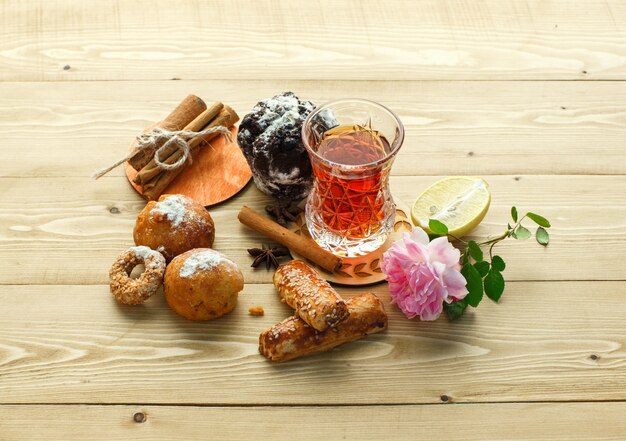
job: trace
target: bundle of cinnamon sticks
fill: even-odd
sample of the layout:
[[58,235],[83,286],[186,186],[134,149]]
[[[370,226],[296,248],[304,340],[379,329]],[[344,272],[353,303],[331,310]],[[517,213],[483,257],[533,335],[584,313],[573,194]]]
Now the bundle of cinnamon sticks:
[[[202,99],[194,95],[189,95],[161,122],[157,126],[163,129],[171,131],[186,131],[197,132],[220,126],[229,128],[238,121],[239,117],[231,107],[220,102],[215,102],[209,108]],[[133,181],[137,184],[141,185],[143,189],[142,194],[147,200],[156,200],[184,168],[184,166],[172,169],[164,169],[158,165],[154,159],[155,153],[160,146],[139,149],[127,162],[138,172]],[[162,163],[171,165],[177,163],[185,154],[175,146],[168,147],[160,151],[159,158]],[[202,137],[194,138],[188,143],[191,154],[197,149],[221,134],[217,132]]]

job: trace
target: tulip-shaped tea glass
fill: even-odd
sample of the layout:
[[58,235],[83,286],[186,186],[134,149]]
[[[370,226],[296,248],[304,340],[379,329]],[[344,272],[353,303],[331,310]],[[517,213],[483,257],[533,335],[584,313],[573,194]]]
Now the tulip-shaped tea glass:
[[323,248],[343,257],[355,257],[369,253],[379,248],[386,240],[393,227],[395,215],[395,208],[389,188],[389,175],[393,161],[403,142],[404,130],[399,118],[387,108],[374,102],[358,99],[345,99],[331,102],[316,108],[304,122],[302,130],[303,141],[311,160],[315,182],[306,204],[306,225],[313,239]]

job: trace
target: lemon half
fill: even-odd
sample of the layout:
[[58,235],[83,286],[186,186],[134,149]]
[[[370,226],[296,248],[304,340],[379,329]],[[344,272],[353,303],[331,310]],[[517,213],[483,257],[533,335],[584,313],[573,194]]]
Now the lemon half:
[[419,196],[412,207],[411,216],[414,223],[430,233],[428,227],[430,219],[435,219],[445,224],[448,228],[450,234],[457,237],[462,237],[475,228],[482,220],[489,209],[491,198],[488,183],[480,177],[449,177],[434,183]]

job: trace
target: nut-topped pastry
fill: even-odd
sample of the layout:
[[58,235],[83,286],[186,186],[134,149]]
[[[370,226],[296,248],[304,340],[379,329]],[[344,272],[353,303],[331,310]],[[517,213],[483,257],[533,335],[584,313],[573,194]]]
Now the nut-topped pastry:
[[365,293],[353,297],[346,301],[349,312],[348,318],[335,327],[322,332],[318,332],[299,317],[291,317],[261,333],[259,340],[259,352],[271,361],[280,362],[327,351],[338,346],[387,329],[388,319],[382,302],[372,293]]
[[296,315],[317,331],[323,331],[340,323],[348,318],[349,312],[346,303],[332,287],[310,266],[302,260],[293,260],[278,267],[273,276],[273,282],[284,302],[296,310]]
[[214,224],[211,215],[203,206],[192,199],[182,195],[174,194],[160,196],[158,202],[150,201],[140,213],[136,221],[133,234],[136,245],[144,245],[161,253],[168,262],[181,253],[196,248],[209,248],[213,245],[215,234]]

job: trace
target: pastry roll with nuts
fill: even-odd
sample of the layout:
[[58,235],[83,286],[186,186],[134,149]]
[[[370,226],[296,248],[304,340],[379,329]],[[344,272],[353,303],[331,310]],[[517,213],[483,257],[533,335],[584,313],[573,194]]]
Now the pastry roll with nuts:
[[259,340],[259,352],[270,360],[280,362],[327,351],[342,344],[359,339],[369,334],[381,332],[387,328],[387,315],[381,301],[373,293],[366,293],[354,297],[346,301],[350,316],[344,321],[334,327],[323,332],[318,332],[298,317],[291,317],[273,326],[261,334]]
[[348,317],[349,313],[345,302],[339,295],[315,270],[302,260],[293,260],[278,267],[273,277],[274,284],[285,303],[295,309],[297,315],[306,323],[318,331],[324,331],[330,327],[334,327]]

